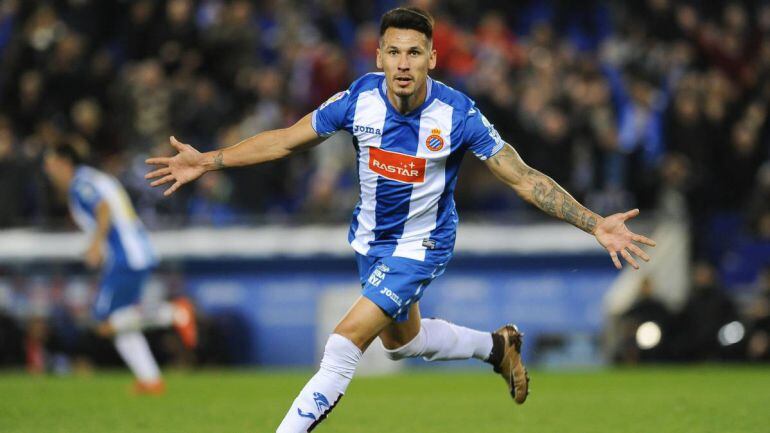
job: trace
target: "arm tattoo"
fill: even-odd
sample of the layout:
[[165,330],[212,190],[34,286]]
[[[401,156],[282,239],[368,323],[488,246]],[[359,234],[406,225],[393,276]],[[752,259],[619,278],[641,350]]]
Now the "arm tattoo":
[[586,232],[592,234],[598,222],[596,214],[584,207],[578,202],[565,190],[549,177],[525,164],[514,149],[507,145],[491,161],[494,166],[501,169],[497,174],[516,191],[521,197],[530,202],[547,214],[566,221]]
[[552,216],[558,216],[556,212],[556,189],[551,184],[550,189],[544,182],[538,181],[534,186],[532,195],[536,205],[545,212]]
[[216,169],[220,169],[225,168],[225,165],[223,161],[223,151],[219,151],[216,155],[213,160],[214,165]]
[[[597,223],[597,219],[592,212],[581,205],[553,180],[539,172],[531,170],[526,174],[535,182],[531,194],[533,203],[539,208],[548,214],[566,221],[586,232],[592,235]],[[557,207],[557,202],[561,202],[561,206]]]

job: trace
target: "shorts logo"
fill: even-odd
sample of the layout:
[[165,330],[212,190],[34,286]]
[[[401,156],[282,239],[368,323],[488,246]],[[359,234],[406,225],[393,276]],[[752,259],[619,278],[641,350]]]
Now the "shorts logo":
[[426,146],[429,150],[434,151],[440,151],[444,146],[444,140],[441,136],[441,130],[436,128],[431,131],[433,133],[427,137],[426,142]]
[[385,274],[391,270],[385,264],[379,263],[368,279],[369,284],[375,287],[378,287],[386,275]]
[[426,160],[408,155],[383,150],[372,146],[369,151],[369,168],[380,175],[389,179],[407,183],[423,183],[425,179]]
[[386,287],[382,289],[381,289],[379,293],[384,295],[393,301],[397,306],[401,307],[402,305],[402,301],[398,295],[388,288]]

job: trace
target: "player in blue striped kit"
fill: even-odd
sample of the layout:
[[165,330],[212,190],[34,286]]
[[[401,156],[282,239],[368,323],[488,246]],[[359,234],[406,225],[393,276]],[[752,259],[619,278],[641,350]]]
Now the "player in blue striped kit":
[[226,149],[202,154],[171,137],[171,143],[179,153],[172,158],[150,158],[147,163],[162,166],[147,175],[154,186],[173,182],[166,195],[210,170],[261,163],[282,158],[314,145],[340,129],[351,133],[357,154],[361,198],[354,211],[348,238],[357,258],[362,294],[335,328],[326,345],[319,371],[313,376],[294,401],[277,431],[281,433],[307,432],[315,428],[337,404],[347,387],[364,350],[379,336],[389,358],[396,360],[418,356],[430,361],[476,358],[488,362],[502,375],[515,402],[523,403],[527,397],[529,380],[520,356],[521,334],[509,324],[492,333],[473,330],[438,319],[420,319],[419,301],[431,281],[442,274],[452,255],[458,218],[452,197],[462,156],[468,151],[484,161],[494,174],[530,203],[549,214],[569,222],[592,235],[607,249],[617,267],[621,266],[618,253],[635,268],[639,267],[630,252],[647,261],[648,257],[633,241],[653,245],[653,241],[629,231],[623,222],[639,213],[635,210],[603,218],[582,206],[550,178],[525,164],[511,145],[505,143],[469,97],[427,76],[435,66],[437,53],[432,46],[433,18],[418,8],[396,8],[383,15],[376,61],[383,73],[366,74],[289,128],[260,133]]
[[141,331],[146,328],[175,326],[187,348],[195,347],[197,338],[193,308],[189,301],[182,298],[172,303],[164,302],[150,307],[141,305],[140,301],[143,288],[158,261],[145,228],[136,215],[128,195],[116,179],[91,167],[83,165],[77,152],[70,145],[62,145],[46,152],[45,171],[57,191],[66,194],[73,219],[91,238],[84,259],[88,267],[102,271],[99,291],[93,309],[97,332],[102,336],[113,338],[117,351],[137,378],[134,389],[137,393],[148,394],[162,393],[165,388],[157,364]]

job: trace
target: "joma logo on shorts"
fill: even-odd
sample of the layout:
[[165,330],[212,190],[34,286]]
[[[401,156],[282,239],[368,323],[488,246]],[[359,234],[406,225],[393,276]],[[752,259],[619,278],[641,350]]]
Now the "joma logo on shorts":
[[383,294],[394,302],[400,307],[402,306],[402,302],[399,296],[386,287],[386,288],[381,289],[380,294]]
[[354,125],[353,128],[353,133],[364,133],[369,134],[382,135],[380,129],[373,128],[368,126]]

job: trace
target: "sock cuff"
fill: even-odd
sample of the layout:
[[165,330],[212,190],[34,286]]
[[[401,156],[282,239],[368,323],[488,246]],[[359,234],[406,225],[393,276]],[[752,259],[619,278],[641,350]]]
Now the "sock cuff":
[[320,369],[319,373],[332,376],[338,375],[349,380],[353,377],[356,367],[362,356],[362,352],[350,339],[338,334],[332,334],[327,341],[323,357],[320,364]]
[[339,334],[332,333],[327,341],[325,352],[327,352],[331,349],[333,351],[347,354],[357,362],[362,357],[363,353],[351,340]]
[[385,352],[390,355],[394,355],[417,352],[417,350],[414,350],[416,346],[423,346],[422,340],[423,341],[425,337],[425,331],[422,325],[417,335],[412,339],[404,345],[394,349],[389,349],[383,346]]

